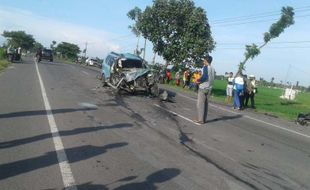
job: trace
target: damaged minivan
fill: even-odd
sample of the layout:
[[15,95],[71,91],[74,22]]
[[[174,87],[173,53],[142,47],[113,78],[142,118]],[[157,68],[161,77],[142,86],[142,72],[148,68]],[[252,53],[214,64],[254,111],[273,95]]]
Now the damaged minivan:
[[102,66],[101,77],[103,86],[109,86],[118,91],[121,89],[131,93],[134,93],[138,91],[144,91],[151,95],[158,96],[159,91],[158,86],[158,75],[152,72],[145,60],[138,56],[133,54],[128,53],[122,54],[112,52],[108,54]]

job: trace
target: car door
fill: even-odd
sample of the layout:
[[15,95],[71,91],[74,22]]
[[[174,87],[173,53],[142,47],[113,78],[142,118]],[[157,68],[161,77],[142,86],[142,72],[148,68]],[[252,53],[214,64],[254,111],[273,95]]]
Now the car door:
[[102,75],[103,73],[105,77],[107,80],[110,76],[111,71],[110,70],[112,64],[114,59],[113,58],[112,56],[107,56],[107,57],[104,62],[102,66]]

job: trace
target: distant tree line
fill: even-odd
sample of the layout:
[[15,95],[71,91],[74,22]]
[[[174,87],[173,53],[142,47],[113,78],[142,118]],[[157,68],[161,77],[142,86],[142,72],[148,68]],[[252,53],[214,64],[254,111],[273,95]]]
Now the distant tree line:
[[[5,48],[10,47],[16,48],[21,47],[23,51],[26,51],[35,52],[39,50],[44,48],[44,47],[40,42],[36,41],[32,35],[28,34],[24,31],[3,31],[2,36],[6,38],[6,41],[2,48],[1,52],[5,52]],[[56,41],[52,41],[52,42],[49,48],[53,50],[53,52],[59,56],[59,57],[74,60],[78,57],[78,55],[81,51],[78,45],[72,43],[66,42],[62,42],[58,44],[57,43]]]

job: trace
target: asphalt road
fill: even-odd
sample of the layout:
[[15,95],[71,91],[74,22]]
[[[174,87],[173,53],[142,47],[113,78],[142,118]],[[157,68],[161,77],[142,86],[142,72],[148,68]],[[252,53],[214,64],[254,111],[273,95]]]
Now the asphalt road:
[[0,75],[0,189],[7,190],[33,189],[44,190],[60,189],[123,190],[155,190],[159,189],[172,190],[260,189],[264,190],[277,189],[289,190],[302,189],[310,189],[310,130],[305,127],[298,127],[291,123],[274,118],[247,112],[236,112],[225,106],[210,104],[208,123],[204,125],[196,125],[191,121],[195,116],[195,99],[192,95],[170,92],[171,101],[164,102],[141,95],[134,96],[126,94],[116,95],[111,88],[102,88],[97,77],[99,73],[97,69],[59,63],[42,62],[36,65],[33,58],[24,58],[24,64],[13,64]]

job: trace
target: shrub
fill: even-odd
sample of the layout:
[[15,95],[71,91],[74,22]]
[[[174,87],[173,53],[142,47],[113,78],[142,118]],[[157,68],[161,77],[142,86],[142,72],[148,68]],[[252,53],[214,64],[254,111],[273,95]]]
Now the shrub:
[[0,59],[5,59],[6,55],[6,52],[4,48],[0,48]]

